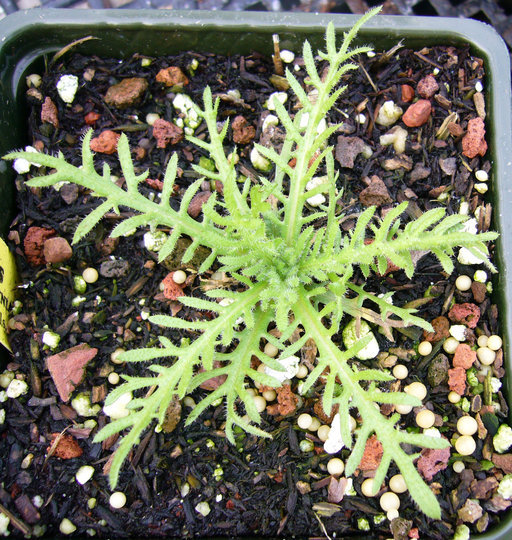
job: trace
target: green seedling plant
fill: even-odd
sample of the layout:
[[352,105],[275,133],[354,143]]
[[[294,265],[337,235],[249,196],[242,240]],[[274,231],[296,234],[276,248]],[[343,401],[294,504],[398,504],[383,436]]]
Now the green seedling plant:
[[[373,483],[377,493],[393,460],[403,475],[412,498],[427,516],[440,519],[441,511],[437,500],[414,466],[418,454],[408,454],[401,445],[442,449],[450,444],[444,439],[403,431],[398,424],[401,415],[383,416],[376,404],[421,406],[419,399],[402,392],[390,392],[377,385],[395,380],[388,372],[362,368],[351,359],[370,342],[367,335],[346,351],[340,344],[340,328],[347,316],[363,317],[386,328],[415,325],[430,331],[431,325],[411,310],[390,304],[389,294],[382,299],[350,281],[357,266],[366,277],[372,271],[384,274],[389,259],[411,278],[414,272],[412,250],[432,251],[448,274],[452,273],[454,248],[464,246],[481,259],[488,259],[487,243],[498,236],[493,231],[474,235],[463,231],[464,215],[446,215],[443,208],[432,209],[404,224],[401,219],[407,205],[400,203],[379,220],[372,206],[361,212],[352,231],[342,234],[336,185],[338,177],[329,140],[341,126],[332,125],[320,130],[344,89],[340,79],[358,66],[349,60],[372,49],[365,46],[349,48],[361,26],[379,10],[375,8],[359,19],[337,48],[334,25],[328,24],[325,37],[326,49],[318,53],[325,65],[321,78],[309,42],[303,44],[303,56],[308,77],[306,84],[318,94],[314,102],[290,70],[285,76],[301,108],[293,116],[275,99],[276,113],[287,134],[281,150],[256,145],[257,151],[273,164],[273,173],[253,182],[238,175],[234,148],[227,148],[228,120],[218,130],[218,102],[206,86],[203,95],[204,108],[197,111],[208,129],[207,141],[191,136],[187,139],[206,152],[215,164],[216,171],[193,167],[202,176],[187,189],[177,211],[170,204],[179,159],[175,153],[168,162],[160,201],[148,200],[137,188],[149,173],[136,174],[125,134],[118,141],[118,153],[126,188],[113,184],[109,167],[104,163],[102,174],[96,172],[90,147],[91,131],[83,138],[82,167],[72,166],[61,156],[21,152],[7,154],[6,159],[25,158],[31,163],[53,169],[46,175],[29,179],[28,186],[43,187],[67,181],[81,185],[103,200],[77,227],[73,241],[77,242],[91,231],[106,213],[124,207],[137,212],[114,227],[111,237],[123,236],[138,227],[164,227],[172,230],[159,254],[160,261],[170,255],[182,235],[193,241],[181,260],[186,264],[200,245],[211,250],[198,272],[205,272],[214,265],[238,282],[238,291],[221,289],[206,291],[206,299],[185,296],[178,299],[183,305],[217,314],[212,320],[189,321],[166,315],[153,315],[150,323],[191,333],[180,345],[161,335],[158,346],[126,351],[121,358],[127,362],[152,362],[147,376],[122,376],[125,382],[110,393],[105,402],[109,405],[128,391],[137,395],[128,405],[130,415],[110,422],[95,436],[95,443],[124,431],[110,468],[110,484],[115,487],[123,460],[153,421],[162,424],[171,400],[184,397],[210,378],[225,375],[225,382],[197,403],[187,419],[187,424],[197,419],[205,409],[222,398],[226,408],[225,430],[228,441],[235,442],[235,427],[264,438],[271,436],[260,428],[261,417],[248,390],[255,383],[279,388],[279,380],[251,366],[253,356],[270,369],[284,371],[278,360],[261,351],[261,343],[268,342],[278,347],[281,360],[293,355],[311,338],[319,351],[316,364],[303,383],[304,394],[323,376],[323,407],[329,415],[334,405],[339,405],[342,441],[352,450],[345,467],[346,476],[353,474],[362,458],[367,440],[374,432],[383,445],[383,455]],[[187,214],[189,203],[205,178],[223,182],[223,196],[214,193],[204,205],[200,222]],[[349,410],[357,409],[361,425],[353,443],[349,423]],[[325,204],[312,209],[306,199],[322,191],[328,198]],[[328,183],[307,191],[306,184],[318,173],[328,177]]]

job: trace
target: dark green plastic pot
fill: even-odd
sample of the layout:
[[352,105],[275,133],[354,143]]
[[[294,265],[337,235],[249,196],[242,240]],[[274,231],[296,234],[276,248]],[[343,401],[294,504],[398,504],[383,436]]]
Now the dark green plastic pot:
[[[272,52],[272,34],[279,33],[282,47],[299,51],[304,40],[308,38],[314,49],[322,44],[326,24],[331,20],[340,32],[351,27],[358,17],[351,15],[327,14],[183,11],[151,10],[87,10],[41,9],[15,13],[0,21],[0,155],[26,144],[25,108],[24,99],[26,74],[37,66],[41,66],[45,55],[49,57],[72,41],[88,36],[99,38],[79,45],[76,50],[83,53],[122,58],[137,53],[154,56],[192,50],[225,54],[257,51],[267,54]],[[494,280],[495,299],[500,309],[501,332],[504,338],[506,367],[510,374],[512,367],[509,346],[512,340],[512,312],[507,306],[512,300],[512,164],[510,67],[507,47],[491,26],[469,19],[390,16],[378,16],[369,21],[360,33],[359,41],[372,44],[376,49],[387,49],[403,39],[405,46],[418,48],[438,44],[459,46],[469,44],[472,52],[485,60],[488,158],[492,161],[492,182],[489,194],[494,210],[493,228],[502,234],[497,243],[497,264],[500,272]],[[10,164],[0,160],[0,232],[5,235],[13,211],[13,173]],[[483,540],[512,539],[512,510],[500,525],[489,532],[478,537]],[[511,384],[507,384],[508,401],[512,404]]]

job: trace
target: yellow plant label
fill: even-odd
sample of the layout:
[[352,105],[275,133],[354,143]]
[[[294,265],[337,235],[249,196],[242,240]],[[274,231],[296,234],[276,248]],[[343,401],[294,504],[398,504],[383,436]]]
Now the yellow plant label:
[[0,342],[11,352],[11,348],[8,339],[7,329],[9,313],[14,301],[17,272],[14,258],[4,241],[0,237]]

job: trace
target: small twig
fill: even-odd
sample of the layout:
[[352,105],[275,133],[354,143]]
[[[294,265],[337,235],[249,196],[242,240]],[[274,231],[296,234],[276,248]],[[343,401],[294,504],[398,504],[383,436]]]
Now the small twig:
[[314,515],[318,521],[325,536],[328,540],[332,540],[332,539],[327,532],[327,531],[323,523],[320,518],[317,514],[318,513],[314,512]]
[[425,56],[420,53],[416,51],[417,52],[414,52],[415,55],[422,60],[432,65],[440,70],[442,70],[442,66],[431,60]]
[[6,515],[9,519],[13,526],[17,528],[26,536],[31,535],[32,531],[30,527],[29,527],[22,521],[13,514],[6,508],[0,503],[0,512]]
[[272,39],[273,39],[274,51],[273,60],[275,69],[275,73],[280,76],[284,76],[284,70],[282,60],[280,55],[279,36],[278,34],[273,34]]
[[372,87],[376,93],[378,92],[378,88],[377,87],[371,78],[369,74],[362,64],[363,63],[359,62],[359,66],[365,75],[369,82]]
[[52,58],[50,62],[50,66],[52,65],[60,58],[71,49],[76,46],[90,40],[100,39],[93,36],[86,36],[86,37],[76,40],[70,43],[58,51]]

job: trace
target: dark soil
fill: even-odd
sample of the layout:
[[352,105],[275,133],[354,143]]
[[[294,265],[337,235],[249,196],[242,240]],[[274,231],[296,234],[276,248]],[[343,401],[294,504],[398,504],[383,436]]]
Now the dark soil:
[[[8,236],[16,254],[21,280],[19,313],[11,319],[11,343],[15,353],[8,368],[29,382],[28,394],[5,402],[6,418],[0,437],[0,502],[19,520],[11,529],[14,536],[41,524],[52,537],[65,516],[75,524],[78,535],[93,530],[99,537],[278,536],[370,535],[374,538],[450,538],[466,516],[460,510],[469,498],[477,499],[483,515],[468,526],[478,532],[501,520],[499,512],[511,504],[496,495],[497,481],[487,493],[478,489],[487,478],[501,479],[504,470],[493,465],[492,420],[506,418],[506,406],[499,392],[492,397],[502,408],[482,425],[474,455],[462,458],[467,468],[460,474],[453,472],[454,448],[451,459],[431,482],[444,510],[442,521],[430,521],[417,512],[407,495],[401,495],[400,519],[394,521],[393,532],[376,499],[362,497],[359,486],[369,471],[361,471],[353,479],[355,492],[329,508],[315,505],[328,503],[330,478],[325,468],[329,458],[316,435],[298,429],[295,418],[302,412],[312,412],[321,390],[318,386],[302,407],[285,418],[265,414],[262,428],[273,434],[272,441],[239,434],[236,447],[228,443],[222,431],[224,405],[209,409],[198,422],[185,429],[183,417],[174,431],[164,434],[150,429],[123,468],[118,488],[127,495],[126,507],[116,510],[108,506],[111,490],[102,471],[115,448],[115,440],[92,444],[96,428],[87,427],[71,406],[61,401],[44,361],[51,354],[41,341],[45,329],[57,330],[61,337],[58,352],[84,342],[100,351],[87,367],[87,377],[76,390],[90,392],[100,404],[110,386],[106,378],[111,371],[134,374],[140,365],[112,365],[109,355],[119,347],[134,348],[154,342],[160,330],[146,322],[144,313],[172,312],[186,318],[206,316],[164,297],[159,286],[169,272],[183,267],[189,274],[184,293],[201,296],[211,275],[195,276],[194,265],[156,264],[156,255],[143,248],[143,230],[120,240],[112,253],[104,240],[119,218],[113,214],[73,249],[72,258],[63,264],[32,266],[27,261],[23,243],[30,226],[51,228],[71,243],[73,229],[99,202],[85,190],[27,189],[21,177],[17,180],[19,213]],[[391,55],[359,58],[365,69],[352,72],[348,88],[333,113],[332,122],[344,121],[344,136],[361,138],[374,152],[368,160],[359,153],[352,167],[340,167],[339,188],[345,190],[342,228],[349,231],[362,207],[359,196],[369,183],[362,180],[376,174],[384,183],[391,199],[381,210],[408,199],[408,215],[414,217],[435,206],[444,205],[449,213],[457,212],[462,199],[468,202],[471,216],[480,207],[479,230],[489,229],[491,208],[474,188],[474,171],[492,168],[486,157],[470,159],[461,154],[461,140],[470,119],[477,117],[473,97],[477,80],[485,84],[483,65],[467,51],[439,47],[421,51],[401,49]],[[238,88],[244,104],[222,100],[219,119],[242,115],[260,137],[267,96],[276,90],[268,78],[275,72],[271,61],[257,54],[242,58],[185,53],[174,57],[154,59],[144,68],[139,57],[120,60],[74,56],[44,72],[42,86],[30,93],[27,141],[48,153],[62,152],[71,163],[80,165],[80,140],[87,128],[86,115],[96,112],[95,135],[108,129],[128,134],[137,170],[150,169],[149,178],[162,181],[164,168],[172,152],[177,151],[182,173],[174,196],[176,207],[185,188],[197,177],[189,165],[198,162],[202,152],[185,141],[158,149],[145,115],[156,112],[164,119],[173,120],[172,91],[154,80],[161,68],[178,65],[185,73],[194,58],[199,64],[184,91],[199,104],[205,83],[218,95]],[[399,271],[368,278],[367,288],[378,293],[394,291],[396,304],[418,301],[419,314],[430,320],[447,314],[452,303],[475,303],[481,315],[477,330],[469,332],[468,342],[474,345],[477,335],[498,333],[497,310],[487,293],[477,303],[471,290],[463,293],[453,287],[458,274],[472,275],[478,267],[457,265],[454,275],[446,276],[434,256],[420,257],[413,282]],[[439,87],[430,119],[420,128],[408,128],[407,165],[388,171],[384,161],[396,157],[393,146],[381,147],[378,138],[390,129],[374,123],[379,108],[389,99],[406,109],[410,104],[402,102],[402,84],[413,88],[434,70]],[[418,380],[427,383],[428,364],[440,352],[440,340],[427,358],[415,354],[421,333],[413,330],[407,335],[395,332],[395,344],[377,333],[382,352],[394,347],[410,371],[402,385]],[[106,105],[103,99],[109,87],[127,77],[143,77],[149,85],[141,105],[120,110]],[[445,383],[429,386],[425,404],[439,416],[439,431],[451,439],[461,409],[446,400],[450,388]],[[73,278],[88,266],[98,268],[112,257],[128,262],[126,272],[115,277],[102,276],[82,295],[86,300],[73,308]],[[71,460],[47,456],[52,434],[64,431],[77,441],[84,454]],[[66,106],[57,94],[56,83],[63,74],[77,74],[81,84],[72,106]],[[449,111],[457,113],[460,132],[441,140],[435,135]],[[483,412],[483,384],[465,389],[473,416]],[[58,127],[41,121],[41,105],[48,96],[57,107]],[[82,487],[73,479],[78,468],[88,463],[97,470],[92,480]],[[258,177],[248,157],[252,144],[239,144],[243,174]],[[98,155],[98,167],[105,160],[119,176],[117,156]],[[423,179],[412,180],[410,169],[420,165],[431,170]],[[299,442],[307,437],[315,443],[314,452],[301,452]],[[204,518],[194,508],[200,501],[208,502],[212,511]],[[154,183],[140,187],[146,194],[158,193]],[[19,468],[29,452],[34,457],[28,468]],[[42,508],[36,509],[31,502],[36,495],[42,496]],[[496,362],[493,375],[501,379],[504,369]],[[416,430],[413,412],[403,418]],[[385,355],[367,365],[386,365]],[[102,412],[96,419],[100,427],[108,421]],[[92,496],[98,503],[91,511],[86,504]],[[449,174],[446,160],[452,158],[454,167]],[[218,464],[222,467],[222,477],[213,475]],[[367,520],[369,532],[362,528],[361,517]],[[365,114],[363,124],[356,121],[357,114]],[[297,392],[298,379],[292,380],[292,391]],[[205,391],[193,394],[196,403]],[[293,99],[288,100],[289,111],[293,112]],[[304,351],[305,364],[312,358]]]

